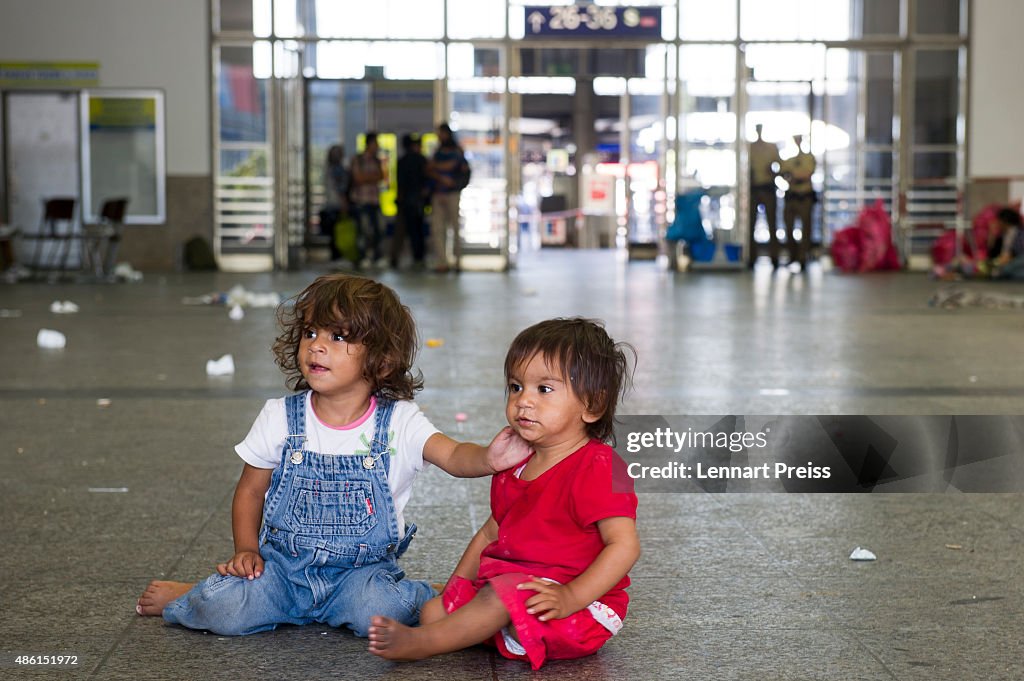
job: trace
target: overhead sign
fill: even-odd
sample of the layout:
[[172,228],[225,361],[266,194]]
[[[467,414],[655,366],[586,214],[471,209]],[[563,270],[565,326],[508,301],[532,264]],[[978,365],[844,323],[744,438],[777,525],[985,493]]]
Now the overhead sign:
[[572,38],[618,37],[661,38],[661,7],[613,7],[589,4],[585,5],[550,6],[525,6],[525,38],[549,37]]
[[27,87],[56,89],[57,88],[80,88],[95,87],[99,85],[99,62],[0,62],[0,88],[18,88]]

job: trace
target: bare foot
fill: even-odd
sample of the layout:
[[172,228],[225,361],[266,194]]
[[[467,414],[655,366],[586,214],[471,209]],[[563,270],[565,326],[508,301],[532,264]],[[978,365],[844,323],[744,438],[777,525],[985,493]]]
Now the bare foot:
[[163,610],[166,605],[188,592],[194,585],[190,583],[154,580],[148,586],[137,602],[136,611],[140,616],[162,616]]
[[369,652],[387,659],[402,661],[417,660],[429,657],[431,653],[422,647],[422,638],[416,629],[406,626],[390,618],[375,615],[371,620],[371,624],[369,632]]

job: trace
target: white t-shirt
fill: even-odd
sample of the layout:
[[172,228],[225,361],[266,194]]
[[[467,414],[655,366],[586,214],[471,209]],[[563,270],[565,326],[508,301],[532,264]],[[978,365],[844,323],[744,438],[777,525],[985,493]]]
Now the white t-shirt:
[[[424,466],[423,449],[426,441],[438,431],[412,401],[396,401],[389,426],[391,453],[388,480],[396,511],[399,533],[404,535],[405,529],[403,510],[411,495],[413,479]],[[304,450],[333,455],[354,455],[361,450],[360,458],[368,452],[374,431],[376,400],[372,398],[370,408],[357,421],[338,428],[322,423],[314,412],[311,402],[311,392],[307,392],[305,399],[305,422],[306,439]],[[280,465],[288,434],[285,398],[275,398],[267,401],[244,440],[235,447],[236,453],[247,463],[257,468],[274,469]]]

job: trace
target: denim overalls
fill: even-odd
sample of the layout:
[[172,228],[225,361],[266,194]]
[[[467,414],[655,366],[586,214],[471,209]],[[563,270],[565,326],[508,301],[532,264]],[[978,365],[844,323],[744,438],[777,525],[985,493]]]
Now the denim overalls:
[[415,534],[415,525],[410,525],[404,537],[400,537],[388,477],[391,453],[387,435],[395,402],[378,398],[375,411],[374,436],[367,456],[325,454],[305,450],[305,392],[285,398],[289,434],[280,465],[274,470],[264,506],[259,550],[266,564],[263,575],[253,580],[215,574],[164,608],[164,619],[190,628],[208,630],[221,635],[242,635],[273,629],[282,622],[298,625],[319,622],[352,629],[358,637],[367,635],[371,615],[385,615],[406,624],[416,624],[423,603],[435,595],[427,582],[406,579],[397,562]]

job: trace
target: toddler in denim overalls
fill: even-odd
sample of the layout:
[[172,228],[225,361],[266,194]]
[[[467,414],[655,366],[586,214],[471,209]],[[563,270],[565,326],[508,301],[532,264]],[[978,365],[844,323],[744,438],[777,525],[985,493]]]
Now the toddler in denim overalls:
[[[386,613],[397,621],[415,625],[422,605],[435,594],[427,582],[406,579],[398,561],[415,534],[415,524],[406,528],[402,514],[412,478],[424,459],[459,477],[482,476],[511,466],[529,455],[527,443],[507,428],[487,448],[453,441],[435,430],[410,400],[422,382],[410,372],[416,347],[415,322],[392,290],[375,281],[344,275],[322,276],[296,297],[294,308],[281,307],[282,332],[273,346],[277,362],[288,376],[290,387],[305,390],[286,398],[268,401],[245,441],[235,448],[246,462],[236,490],[232,509],[235,555],[199,584],[153,581],[136,605],[140,615],[161,615],[169,622],[226,635],[243,635],[275,628],[280,624],[324,623],[366,636],[371,615]],[[361,428],[363,449],[323,450],[333,431]]]

